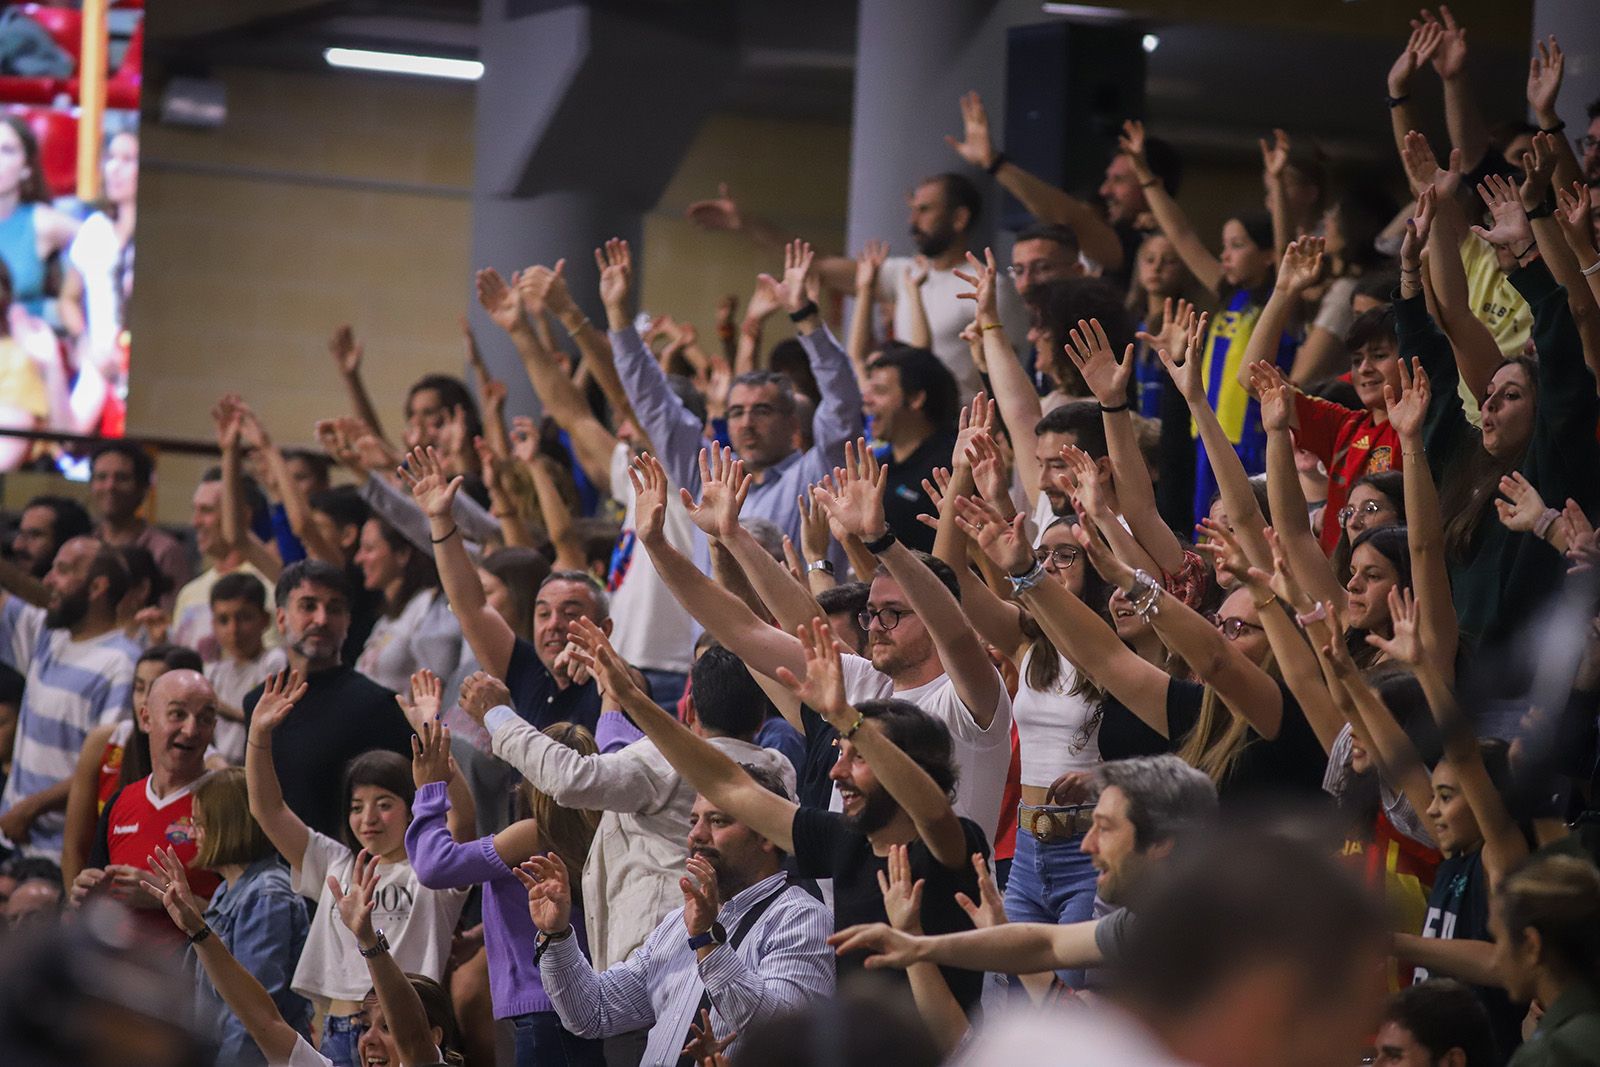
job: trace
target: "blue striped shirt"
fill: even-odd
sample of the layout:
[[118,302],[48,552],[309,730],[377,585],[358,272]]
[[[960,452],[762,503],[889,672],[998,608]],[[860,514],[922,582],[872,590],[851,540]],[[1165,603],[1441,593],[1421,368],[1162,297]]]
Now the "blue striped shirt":
[[[826,942],[834,927],[831,911],[799,886],[789,886],[763,913],[737,947],[723,944],[699,961],[690,946],[681,908],[674,910],[626,960],[597,975],[572,936],[550,943],[540,962],[542,982],[567,1030],[580,1037],[605,1037],[651,1027],[641,1067],[674,1067],[703,994],[710,994],[713,1030],[720,1036],[748,1031],[749,1026],[833,995],[835,974],[834,953]],[[781,872],[747,888],[723,904],[717,919],[731,933],[748,909],[774,892],[787,876]],[[738,1040],[725,1051],[737,1063]]]
[[[140,649],[117,628],[87,640],[74,640],[68,630],[45,628],[45,611],[8,595],[0,609],[0,660],[27,677],[14,741],[12,770],[0,800],[0,813],[8,810],[17,802],[71,777],[88,732],[97,726],[118,721],[130,713],[133,673]],[[59,810],[40,815],[31,825],[25,853],[47,856],[59,862],[63,846],[65,813]]]

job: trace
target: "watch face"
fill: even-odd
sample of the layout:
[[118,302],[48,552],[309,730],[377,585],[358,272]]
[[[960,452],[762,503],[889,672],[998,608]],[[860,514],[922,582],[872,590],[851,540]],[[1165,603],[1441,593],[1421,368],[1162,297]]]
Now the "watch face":
[[710,929],[710,933],[713,941],[718,945],[726,943],[728,939],[725,929],[720,922],[714,921]]

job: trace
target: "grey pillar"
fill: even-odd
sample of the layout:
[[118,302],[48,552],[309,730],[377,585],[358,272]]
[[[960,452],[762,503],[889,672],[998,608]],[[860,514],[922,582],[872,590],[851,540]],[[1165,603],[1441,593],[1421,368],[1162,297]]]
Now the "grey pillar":
[[[473,265],[497,267],[504,275],[532,264],[567,260],[566,274],[574,296],[600,322],[592,250],[614,235],[638,244],[641,215],[655,204],[736,64],[731,0],[716,0],[651,9],[599,3],[559,5],[535,0],[489,0],[483,6],[480,52],[486,71],[476,90]],[[473,323],[489,367],[509,384],[508,410],[518,413],[537,411],[538,404],[509,340],[474,306]]]

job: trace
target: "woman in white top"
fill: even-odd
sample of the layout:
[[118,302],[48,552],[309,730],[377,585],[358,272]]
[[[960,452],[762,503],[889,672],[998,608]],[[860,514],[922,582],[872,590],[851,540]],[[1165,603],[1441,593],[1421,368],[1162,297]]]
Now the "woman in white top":
[[[337,1067],[354,1067],[361,1062],[357,1048],[369,979],[351,934],[335,919],[337,896],[328,886],[350,883],[359,863],[353,848],[310,829],[284,802],[271,752],[272,734],[306,690],[295,671],[269,678],[253,714],[246,749],[246,770],[251,812],[281,854],[289,860],[294,889],[318,905],[290,987],[326,1011],[321,1050]],[[374,857],[376,919],[402,968],[438,981],[445,973],[453,934],[467,893],[462,890],[430,890],[420,885],[405,853],[404,834],[410,820],[414,786],[409,762],[393,752],[373,750],[356,757],[347,768],[343,792],[348,805],[350,842]]]
[[[408,1067],[462,1064],[458,1027],[447,992],[435,980],[405,973],[390,954],[386,940],[373,924],[372,914],[379,895],[378,861],[364,851],[356,862],[347,891],[330,875],[327,886],[333,906],[364,956],[371,986],[362,1001],[360,1051],[363,1062],[383,1062]],[[248,1031],[272,1067],[329,1067],[333,1061],[315,1051],[283,1018],[270,994],[211,932],[182,874],[182,864],[170,848],[151,857],[156,880],[145,880],[145,888],[160,898],[174,924],[186,935],[215,990]]]
[[382,610],[355,664],[356,669],[379,684],[400,694],[408,691],[411,675],[424,667],[444,678],[451,678],[460,660],[463,640],[459,626],[442,591],[433,559],[406,540],[398,530],[375,516],[364,523],[354,561],[362,570],[364,588],[383,597]]

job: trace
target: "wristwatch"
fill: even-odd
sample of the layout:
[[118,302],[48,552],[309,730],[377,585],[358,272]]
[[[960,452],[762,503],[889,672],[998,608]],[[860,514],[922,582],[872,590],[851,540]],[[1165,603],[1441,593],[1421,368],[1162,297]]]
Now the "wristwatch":
[[835,566],[831,560],[823,559],[809,563],[806,569],[806,573],[819,571],[831,575],[835,575]]
[[371,959],[390,952],[390,946],[384,933],[380,930],[376,932],[376,943],[370,948],[362,948],[358,945],[358,950],[361,956],[366,959]]
[[688,944],[691,950],[697,950],[708,945],[721,945],[727,943],[727,933],[720,922],[714,921],[708,931],[688,937]]

